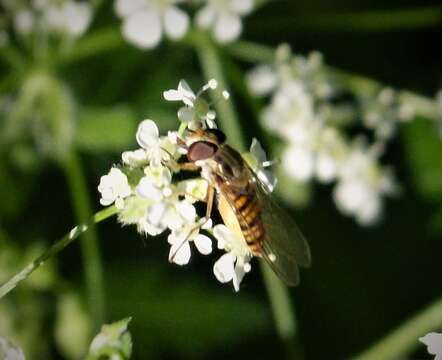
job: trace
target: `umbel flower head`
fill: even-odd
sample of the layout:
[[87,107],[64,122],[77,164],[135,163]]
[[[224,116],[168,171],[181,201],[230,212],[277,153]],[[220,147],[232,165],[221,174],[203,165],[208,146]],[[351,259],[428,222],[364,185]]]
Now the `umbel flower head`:
[[[186,265],[190,260],[192,252],[208,256],[213,250],[212,238],[217,240],[217,249],[224,252],[214,264],[213,271],[216,278],[223,283],[231,281],[238,292],[240,283],[245,274],[251,270],[250,260],[253,256],[243,237],[236,234],[223,224],[213,225],[212,219],[206,215],[198,213],[196,203],[206,201],[208,190],[208,182],[198,167],[196,171],[181,173],[185,169],[187,148],[186,138],[197,129],[210,129],[216,127],[216,114],[208,101],[203,98],[203,94],[218,87],[216,80],[212,79],[195,93],[184,80],[180,81],[177,88],[165,91],[164,98],[169,101],[181,101],[184,105],[178,110],[179,130],[170,131],[165,135],[161,135],[155,122],[150,119],[143,120],[138,127],[136,138],[139,148],[134,150],[123,152],[121,163],[112,167],[108,174],[101,177],[98,189],[101,194],[100,203],[105,206],[114,204],[118,211],[118,219],[124,225],[135,225],[141,234],[153,236],[169,232],[167,240],[170,246],[169,261],[179,265]],[[271,192],[276,182],[267,169],[268,163],[264,151],[255,139],[246,160]],[[225,100],[229,97],[225,90],[222,94]]]
[[[334,184],[333,198],[339,211],[348,216],[352,216],[360,225],[367,226],[376,223],[382,215],[383,197],[393,195],[397,192],[392,171],[382,165],[380,160],[386,139],[390,136],[399,120],[393,120],[399,112],[403,115],[400,121],[405,121],[410,117],[407,109],[391,109],[391,104],[397,102],[392,91],[383,91],[379,97],[383,101],[377,101],[369,107],[370,111],[365,123],[375,130],[375,142],[371,145],[362,135],[351,138],[336,119],[341,119],[350,106],[342,102],[339,96],[342,90],[332,75],[323,64],[321,55],[315,52],[306,57],[292,55],[290,48],[282,44],[277,50],[274,64],[263,64],[258,66],[249,73],[247,79],[250,90],[255,96],[268,96],[269,100],[261,114],[262,125],[281,139],[281,163],[283,171],[293,182],[306,184],[315,180],[321,183]],[[391,117],[389,122],[384,120]]]

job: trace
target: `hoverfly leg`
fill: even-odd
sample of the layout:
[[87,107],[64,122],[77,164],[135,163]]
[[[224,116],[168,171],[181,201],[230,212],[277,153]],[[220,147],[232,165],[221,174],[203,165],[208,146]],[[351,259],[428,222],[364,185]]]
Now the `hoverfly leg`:
[[210,219],[213,207],[215,192],[215,188],[209,184],[208,186],[206,198],[206,204],[207,204],[206,208],[206,212],[205,219],[206,217],[206,222]]
[[179,163],[177,164],[180,170],[189,171],[198,171],[200,168],[192,162],[187,162],[183,163]]
[[185,243],[189,241],[189,239],[193,233],[199,229],[207,222],[206,218],[201,218],[196,225],[190,228],[187,234],[183,239],[182,241],[176,249],[173,254],[170,254],[169,258],[169,262],[172,263],[175,257],[178,252],[182,247]]

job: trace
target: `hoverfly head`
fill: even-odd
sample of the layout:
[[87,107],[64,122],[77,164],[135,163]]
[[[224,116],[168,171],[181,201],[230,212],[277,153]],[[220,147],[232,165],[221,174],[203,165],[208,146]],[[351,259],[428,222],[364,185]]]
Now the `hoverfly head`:
[[195,162],[201,160],[205,160],[210,158],[214,156],[218,149],[218,145],[210,141],[200,140],[192,143],[188,149],[187,153],[187,157],[190,162]]

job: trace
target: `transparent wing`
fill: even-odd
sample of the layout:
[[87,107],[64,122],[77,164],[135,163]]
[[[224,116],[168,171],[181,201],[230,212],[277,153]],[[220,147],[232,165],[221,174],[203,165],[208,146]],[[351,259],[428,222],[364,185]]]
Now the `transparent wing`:
[[268,193],[259,179],[255,178],[257,184],[256,189],[257,195],[262,207],[261,217],[266,230],[265,247],[269,252],[269,256],[272,252],[276,255],[280,254],[282,257],[292,261],[303,267],[309,267],[311,263],[311,256],[309,247],[307,241],[295,222],[287,212],[279,206],[272,195]]
[[[288,285],[294,286],[299,283],[299,272],[298,265],[306,267],[310,266],[311,258],[310,251],[307,242],[295,223],[292,219],[276,202],[265,186],[250,168],[250,181],[253,181],[253,188],[256,192],[261,208],[261,219],[263,223],[265,231],[265,235],[262,245],[263,249],[262,256],[277,275]],[[240,213],[236,211],[233,202],[230,206],[237,216],[241,217]]]

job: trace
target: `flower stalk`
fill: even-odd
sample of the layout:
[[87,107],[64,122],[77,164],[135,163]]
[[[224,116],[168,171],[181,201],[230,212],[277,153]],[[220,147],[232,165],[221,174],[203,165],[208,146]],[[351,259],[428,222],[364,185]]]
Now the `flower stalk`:
[[92,225],[100,222],[116,214],[117,210],[113,205],[98,212],[87,222],[78,225],[56,242],[46,251],[26,266],[9,280],[0,287],[0,299],[2,298],[11,291],[21,282],[26,279],[36,270],[51,258],[88,230]]
[[[99,246],[98,238],[95,224],[91,223],[89,230],[82,235],[80,240],[82,254],[85,283],[86,283],[86,291],[89,304],[89,309],[94,320],[93,323],[97,329],[104,322],[105,312],[105,300],[103,274],[103,269]],[[92,217],[91,206],[85,176],[79,156],[73,149],[63,160],[62,166],[64,170],[70,193],[76,219],[78,223],[83,223]]]
[[429,332],[442,329],[442,298],[440,298],[428,306],[399,326],[389,334],[360,354],[354,357],[353,360],[373,360],[382,359],[389,360],[406,358],[408,354],[420,346],[418,339]]
[[[296,324],[294,314],[292,310],[289,294],[284,284],[275,276],[267,265],[260,261],[264,281],[269,297],[276,328],[281,340],[288,345],[288,353],[293,353],[293,345],[295,341]],[[225,89],[226,85],[225,79],[218,50],[208,36],[202,33],[197,33],[193,39],[195,48],[197,52],[201,65],[203,71],[207,79],[216,78],[220,84],[220,88]],[[231,145],[243,152],[246,148],[239,122],[234,109],[230,102],[226,101],[218,101],[220,96],[215,93],[213,99],[218,115],[219,122]]]

